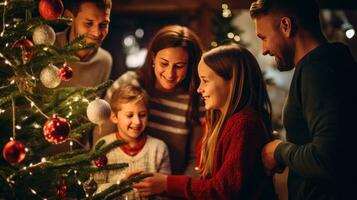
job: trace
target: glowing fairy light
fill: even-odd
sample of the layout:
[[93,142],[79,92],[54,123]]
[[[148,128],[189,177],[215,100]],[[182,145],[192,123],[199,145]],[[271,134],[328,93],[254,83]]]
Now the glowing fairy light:
[[37,192],[33,189],[31,187],[30,191],[34,194],[37,195]]

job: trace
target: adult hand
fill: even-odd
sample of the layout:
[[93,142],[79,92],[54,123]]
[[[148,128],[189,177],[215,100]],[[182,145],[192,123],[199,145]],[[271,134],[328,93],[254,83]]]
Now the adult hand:
[[137,189],[140,194],[140,196],[146,197],[149,196],[162,193],[162,192],[166,191],[167,185],[167,175],[162,174],[158,173],[154,173],[153,176],[146,178],[139,182],[133,184],[133,187]]
[[276,139],[271,142],[267,143],[263,148],[261,154],[263,164],[265,172],[268,176],[270,176],[275,172],[273,171],[277,168],[278,164],[274,157],[274,154],[275,150],[277,147],[282,141],[283,140]]

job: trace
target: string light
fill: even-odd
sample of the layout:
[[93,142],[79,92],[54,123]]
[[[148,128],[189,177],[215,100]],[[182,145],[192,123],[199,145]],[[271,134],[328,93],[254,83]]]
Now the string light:
[[82,98],[82,102],[86,102],[89,103],[89,100],[85,98]]
[[41,128],[41,126],[39,124],[35,123],[34,122],[33,127],[37,129]]
[[228,34],[227,32],[227,37],[231,39],[234,37],[234,33],[230,32]]
[[44,156],[42,159],[41,157],[41,162],[46,162],[46,158]]
[[237,42],[239,42],[241,40],[240,36],[236,35],[235,35],[233,39]]
[[3,19],[2,23],[3,25],[3,29],[1,33],[0,32],[0,37],[3,37],[5,32],[6,23],[5,19],[6,11],[7,4],[7,0],[6,0],[2,3],[0,3],[1,6],[2,4],[4,8],[3,11],[3,15],[2,19]]

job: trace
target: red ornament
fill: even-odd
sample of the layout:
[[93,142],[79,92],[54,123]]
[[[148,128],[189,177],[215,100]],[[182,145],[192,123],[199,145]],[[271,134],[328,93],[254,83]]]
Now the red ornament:
[[102,156],[100,157],[95,160],[94,161],[95,165],[99,168],[99,167],[103,167],[103,166],[107,165],[108,161],[107,157],[106,156]]
[[50,119],[45,123],[45,124],[43,128],[43,133],[47,141],[54,144],[58,144],[64,142],[66,139],[70,131],[70,126],[68,122],[64,119],[59,117],[55,117]]
[[67,65],[67,66],[62,67],[59,72],[61,80],[65,81],[69,81],[72,77],[73,75],[73,71],[71,67]]
[[34,45],[31,40],[30,40],[26,38],[24,38],[17,40],[13,45],[13,47],[17,47],[21,49],[23,62],[26,63],[33,57],[35,53],[33,49],[30,48],[34,46]]
[[24,145],[20,142],[16,140],[10,140],[4,147],[2,152],[5,160],[12,164],[15,164],[19,163],[25,158],[26,154],[26,153]]
[[61,0],[41,0],[38,7],[40,15],[45,19],[48,20],[55,20],[61,16],[64,10],[64,8],[63,4]]
[[68,186],[66,185],[64,179],[63,181],[62,179],[60,184],[57,188],[57,197],[61,199],[65,198],[67,196]]

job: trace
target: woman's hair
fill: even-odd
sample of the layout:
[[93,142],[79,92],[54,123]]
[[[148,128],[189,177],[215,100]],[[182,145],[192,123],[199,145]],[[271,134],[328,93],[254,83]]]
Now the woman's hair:
[[221,111],[214,109],[206,110],[206,132],[203,138],[200,165],[200,172],[202,176],[207,177],[212,175],[213,169],[215,147],[220,133],[223,129],[226,121],[229,117],[247,107],[259,112],[264,119],[265,126],[269,134],[266,138],[270,139],[272,138],[271,131],[271,105],[266,88],[266,86],[259,66],[254,56],[246,49],[235,44],[229,44],[227,45],[219,46],[203,54],[202,58],[203,62],[209,66],[217,75],[230,82],[229,94],[224,109]]
[[149,45],[148,50],[148,54],[146,58],[145,62],[143,66],[139,71],[139,77],[140,85],[142,85],[151,96],[156,91],[155,89],[156,77],[154,72],[152,55],[156,55],[159,51],[167,48],[171,48],[180,47],[187,51],[188,55],[188,70],[186,76],[182,82],[177,86],[188,92],[190,96],[188,111],[186,115],[187,121],[189,124],[193,124],[199,121],[198,112],[199,102],[199,98],[196,89],[198,86],[198,80],[194,78],[197,74],[197,66],[201,56],[202,52],[202,46],[200,41],[197,35],[193,31],[186,27],[178,25],[170,25],[162,28],[158,31],[152,39]]
[[116,113],[121,109],[121,105],[127,103],[131,102],[136,103],[140,101],[143,101],[146,107],[148,107],[148,103],[149,97],[146,91],[140,87],[129,84],[128,84],[120,86],[117,90],[114,91],[110,101],[111,108],[114,113]]

